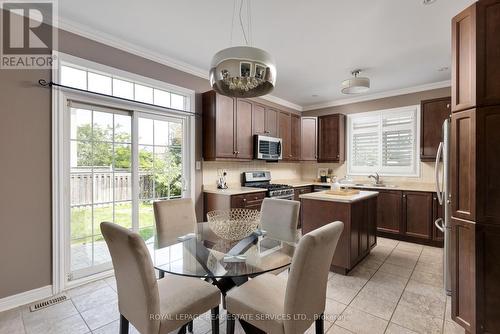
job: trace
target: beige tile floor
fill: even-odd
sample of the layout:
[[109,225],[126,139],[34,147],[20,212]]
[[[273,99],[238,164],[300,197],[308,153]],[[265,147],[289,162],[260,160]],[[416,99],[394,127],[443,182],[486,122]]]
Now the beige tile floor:
[[[349,333],[370,334],[385,333],[389,334],[436,333],[451,334],[465,332],[450,318],[450,298],[445,296],[442,290],[442,249],[378,238],[378,245],[373,249],[371,254],[347,276],[330,273],[327,294],[325,332],[330,333]],[[30,312],[27,306],[0,313],[0,334],[53,334],[118,333],[119,317],[117,306],[116,284],[113,277],[67,291],[71,299],[63,303],[35,312]],[[210,332],[209,316],[205,315],[195,320],[194,329],[196,334],[202,334]],[[225,333],[225,323],[221,322],[221,333]],[[238,325],[236,333],[242,333],[242,329]],[[314,333],[313,326],[306,333]],[[279,275],[287,276],[285,272]],[[132,329],[131,333],[138,333]]]

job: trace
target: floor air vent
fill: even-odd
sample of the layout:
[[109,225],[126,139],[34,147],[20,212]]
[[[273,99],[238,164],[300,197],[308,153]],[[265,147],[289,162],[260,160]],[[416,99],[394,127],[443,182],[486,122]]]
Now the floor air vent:
[[69,299],[68,298],[67,296],[63,294],[64,295],[59,295],[49,299],[39,302],[36,303],[30,306],[30,311],[33,312],[49,307],[56,304],[61,303]]

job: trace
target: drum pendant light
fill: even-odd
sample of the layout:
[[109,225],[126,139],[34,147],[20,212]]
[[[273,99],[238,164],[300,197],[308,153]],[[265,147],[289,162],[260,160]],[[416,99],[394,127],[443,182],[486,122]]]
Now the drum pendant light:
[[370,79],[365,77],[358,77],[361,71],[358,69],[351,72],[353,78],[348,79],[342,82],[342,88],[341,92],[344,94],[358,94],[366,92],[370,89]]
[[[250,46],[247,34],[251,34],[251,24],[250,1],[251,0],[240,0],[239,19],[241,28],[246,45],[227,48],[218,52],[213,56],[210,67],[209,78],[211,87],[220,94],[233,97],[256,97],[268,94],[274,89],[276,81],[276,66],[273,57],[267,52],[261,49]],[[247,1],[247,31],[245,31],[242,18],[243,1]]]

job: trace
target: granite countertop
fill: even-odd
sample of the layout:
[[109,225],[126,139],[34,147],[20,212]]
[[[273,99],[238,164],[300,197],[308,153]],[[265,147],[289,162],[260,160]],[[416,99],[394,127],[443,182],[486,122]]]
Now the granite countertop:
[[[347,186],[351,188],[357,188],[383,190],[394,190],[417,191],[432,192],[436,192],[435,184],[431,183],[415,182],[403,182],[401,183],[387,183],[387,186],[383,187],[379,187],[372,185],[340,184],[343,186]],[[325,183],[319,182],[312,180],[273,180],[272,183],[276,183],[287,184],[293,187],[299,187],[319,185],[320,186],[330,186],[330,183]]]
[[300,195],[301,200],[302,199],[316,200],[327,201],[347,203],[351,203],[367,199],[378,195],[378,192],[374,191],[360,191],[359,194],[347,196],[343,195],[333,195],[326,193],[326,190],[321,192],[316,192]]
[[228,189],[219,189],[215,186],[210,186],[204,185],[203,188],[203,192],[230,196],[232,195],[236,195],[252,193],[265,192],[266,190],[267,189],[248,187],[244,187],[236,185],[228,185]]

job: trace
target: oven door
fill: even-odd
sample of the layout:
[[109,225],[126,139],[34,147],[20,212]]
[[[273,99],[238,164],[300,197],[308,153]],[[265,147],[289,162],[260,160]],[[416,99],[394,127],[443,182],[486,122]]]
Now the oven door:
[[269,198],[277,199],[294,200],[294,195],[292,194],[288,195],[285,195],[273,196]]
[[278,138],[265,136],[255,135],[255,141],[254,150],[255,148],[254,157],[255,159],[264,160],[269,160],[273,161],[282,159],[282,139]]

